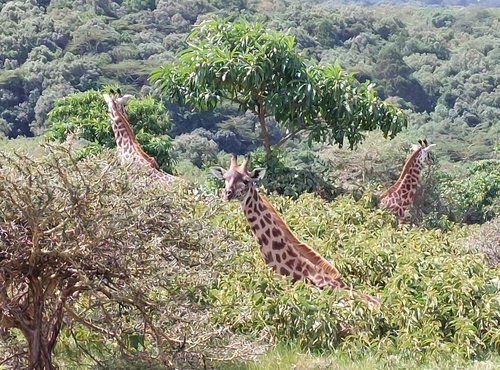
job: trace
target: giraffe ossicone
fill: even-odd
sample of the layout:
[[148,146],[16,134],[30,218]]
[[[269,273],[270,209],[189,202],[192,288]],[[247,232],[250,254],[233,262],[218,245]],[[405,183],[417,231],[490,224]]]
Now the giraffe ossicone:
[[285,222],[266,198],[259,194],[255,182],[265,176],[265,168],[255,168],[249,173],[248,168],[249,156],[239,166],[237,162],[237,157],[233,155],[231,159],[231,164],[228,170],[221,167],[211,167],[210,172],[216,177],[225,181],[225,198],[229,200],[234,199],[238,200],[252,231],[260,246],[260,250],[266,264],[277,273],[287,276],[293,281],[304,280],[320,288],[329,287],[345,289],[361,295],[367,299],[370,304],[380,305],[380,301],[376,298],[355,291],[346,285],[341,278],[339,271],[329,262],[309,246],[298,240]]
[[431,150],[436,144],[429,144],[425,138],[424,140],[418,140],[418,145],[414,143],[412,153],[405,163],[402,172],[397,181],[380,196],[380,203],[384,206],[397,217],[400,223],[405,223],[405,211],[413,204],[419,183],[423,167],[427,164],[434,162]]
[[104,92],[103,96],[108,106],[108,113],[111,120],[112,128],[115,138],[117,146],[117,150],[119,159],[122,164],[129,164],[138,165],[146,169],[151,177],[156,180],[167,183],[172,183],[178,178],[161,170],[160,170],[156,160],[145,152],[137,141],[132,129],[125,110],[125,107],[133,97],[132,95],[122,95],[120,90],[116,91],[110,90],[110,94]]

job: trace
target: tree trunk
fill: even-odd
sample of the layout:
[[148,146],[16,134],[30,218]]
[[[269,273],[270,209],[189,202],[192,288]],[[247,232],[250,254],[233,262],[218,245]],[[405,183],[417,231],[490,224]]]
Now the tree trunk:
[[[30,324],[25,326],[22,331],[28,343],[28,361],[30,370],[53,370],[52,359],[52,352],[58,332],[60,328],[60,323],[59,319],[61,318],[57,309],[54,317],[55,321],[52,326],[50,322],[44,322],[44,307],[43,291],[41,283],[37,277],[30,277],[29,280],[32,296],[31,315]],[[62,305],[60,308],[62,314]],[[52,337],[54,340],[48,340]]]
[[271,156],[271,151],[272,153],[267,127],[265,121],[265,111],[262,102],[258,102],[258,115],[261,132],[261,135],[266,153],[266,159],[269,159]]

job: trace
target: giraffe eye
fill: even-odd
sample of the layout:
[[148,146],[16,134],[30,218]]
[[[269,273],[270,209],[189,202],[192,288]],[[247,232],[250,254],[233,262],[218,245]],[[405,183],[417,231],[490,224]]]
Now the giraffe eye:
[[248,185],[250,183],[250,179],[245,179],[247,178],[243,179],[243,183],[246,185]]

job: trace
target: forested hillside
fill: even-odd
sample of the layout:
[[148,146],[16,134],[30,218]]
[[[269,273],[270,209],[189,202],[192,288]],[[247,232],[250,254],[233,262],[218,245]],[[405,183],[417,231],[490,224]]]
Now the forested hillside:
[[[245,17],[261,20],[268,26],[294,35],[303,55],[320,64],[338,63],[363,81],[368,79],[374,82],[381,97],[389,99],[410,111],[410,123],[412,128],[440,143],[439,151],[452,161],[488,158],[495,156],[499,112],[498,71],[499,60],[498,9],[477,7],[460,8],[364,7],[297,2],[167,1],[82,1],[78,2],[40,1],[36,7],[29,1],[3,2],[0,14],[2,37],[0,57],[1,131],[9,137],[38,135],[45,132],[47,115],[55,100],[71,93],[100,87],[104,84],[118,84],[130,92],[149,92],[147,78],[152,69],[173,59],[176,52],[183,48],[186,34],[197,20],[216,15],[234,17],[244,10]],[[174,137],[203,127],[211,133],[196,132],[191,138],[199,142],[207,139],[216,143],[220,150],[244,152],[252,148],[252,118],[239,114],[231,106],[217,112],[195,114],[171,106],[173,126],[169,134]]]

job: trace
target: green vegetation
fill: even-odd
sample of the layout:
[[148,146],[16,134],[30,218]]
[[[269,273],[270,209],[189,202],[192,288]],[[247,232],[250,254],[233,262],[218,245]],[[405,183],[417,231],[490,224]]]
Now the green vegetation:
[[[207,193],[165,189],[140,179],[142,174],[119,169],[105,152],[102,158],[79,161],[64,147],[49,147],[49,155],[37,160],[22,156],[1,156],[2,219],[0,239],[3,288],[1,325],[11,333],[0,341],[6,364],[24,361],[15,355],[31,332],[22,330],[33,310],[43,307],[40,328],[53,322],[55,316],[63,323],[54,352],[54,362],[70,370],[95,365],[116,368],[161,366],[170,363],[196,367],[202,359],[219,362],[232,357],[246,359],[273,344],[284,343],[312,353],[336,353],[362,363],[368,355],[385,362],[396,358],[399,365],[414,363],[437,363],[451,357],[459,365],[470,359],[485,359],[498,351],[500,344],[500,288],[497,268],[489,268],[481,254],[465,251],[462,240],[471,230],[456,225],[448,231],[392,226],[392,216],[381,210],[364,207],[366,200],[343,196],[329,202],[308,193],[295,200],[273,195],[271,200],[300,238],[313,246],[339,268],[346,282],[361,291],[376,295],[384,301],[381,308],[369,307],[364,300],[345,291],[321,290],[303,283],[291,285],[288,280],[274,274],[265,266],[238,205],[232,202],[223,203]],[[57,337],[57,325],[41,332],[49,339]],[[181,357],[175,356],[184,339],[186,347]],[[26,301],[16,299],[25,293],[31,298]],[[48,294],[40,296],[34,294],[40,289]]]
[[[116,144],[107,111],[106,104],[102,97],[103,91],[90,90],[85,92],[71,94],[64,98],[57,100],[48,117],[49,128],[46,132],[46,137],[50,140],[64,141],[69,135],[73,134],[86,141],[86,145],[78,151],[77,157],[83,157],[98,153],[106,148],[114,148]],[[165,133],[168,129],[170,124],[163,105],[149,96],[138,99],[133,99],[127,106],[127,113],[134,132],[139,143],[149,155],[155,157],[160,167],[168,172],[173,170],[173,160],[171,152],[171,140]]]
[[[131,369],[198,368],[245,369],[334,368],[491,369],[500,367],[500,193],[499,8],[418,6],[422,4],[470,4],[468,0],[421,1],[399,7],[369,0],[356,7],[339,1],[139,0],[111,1],[21,0],[0,2],[0,338],[0,368]],[[267,166],[267,175],[260,185],[297,236],[334,263],[347,283],[382,300],[381,308],[368,307],[365,301],[344,291],[320,290],[304,283],[293,284],[267,269],[239,206],[215,196],[219,184],[206,176],[209,165],[226,165],[228,153],[245,154],[252,151],[253,166]],[[171,189],[149,182],[138,169],[119,167],[113,153],[115,144],[102,92],[114,85],[135,96],[126,109],[140,145],[166,170],[193,182]],[[377,207],[377,194],[398,177],[412,144],[425,137],[435,145],[436,163],[425,170],[411,214],[412,225],[397,226],[394,217]],[[147,84],[151,75],[164,92]],[[176,102],[162,101],[160,92]]]
[[240,20],[232,22],[225,20],[208,20],[197,25],[188,37],[189,47],[179,52],[179,62],[167,65],[153,72],[151,78],[170,99],[177,103],[191,105],[206,109],[215,109],[223,99],[237,104],[243,112],[250,111],[257,115],[264,148],[269,158],[271,154],[271,143],[266,122],[272,117],[287,134],[276,144],[277,148],[300,132],[306,132],[309,141],[336,143],[342,146],[346,138],[352,148],[362,140],[364,132],[380,128],[385,136],[394,137],[406,124],[406,119],[402,112],[383,102],[375,96],[375,91],[369,83],[360,84],[350,75],[343,73],[339,66],[308,66],[294,48],[294,38],[283,34],[264,29],[260,23],[250,23]]

